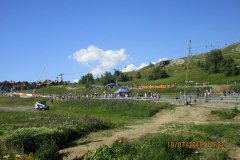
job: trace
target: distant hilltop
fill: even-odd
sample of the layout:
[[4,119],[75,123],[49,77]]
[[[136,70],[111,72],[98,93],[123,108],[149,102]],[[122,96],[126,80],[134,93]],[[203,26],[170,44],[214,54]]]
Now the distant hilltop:
[[[161,61],[161,62],[154,64],[150,64],[147,66],[136,71],[125,72],[127,75],[132,77],[131,81],[124,82],[123,84],[130,85],[147,85],[170,84],[174,84],[176,83],[181,85],[185,85],[186,70],[186,66],[187,62],[190,62],[188,79],[194,84],[200,83],[215,84],[233,84],[240,83],[240,43],[238,42],[227,46],[223,48],[215,49],[211,51],[204,53],[197,54],[190,57],[185,57],[177,59]],[[216,66],[210,64],[214,62],[206,62],[207,58],[213,51],[217,52],[221,55],[221,59]],[[163,73],[168,76],[161,76],[161,73]],[[160,76],[155,76],[159,74],[160,72]]]

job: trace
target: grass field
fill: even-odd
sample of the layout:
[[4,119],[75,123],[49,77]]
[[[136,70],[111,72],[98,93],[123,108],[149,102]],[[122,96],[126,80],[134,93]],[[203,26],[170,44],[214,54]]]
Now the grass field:
[[215,110],[210,113],[215,116],[216,116],[220,119],[231,119],[237,116],[240,112],[239,110],[235,108],[235,109],[230,110],[228,109]]
[[120,139],[116,141],[111,147],[104,145],[100,147],[96,150],[88,154],[88,159],[93,160],[100,160],[103,156],[105,160],[116,159],[128,159],[147,160],[145,159],[157,160],[161,159],[180,160],[184,159],[191,160],[228,160],[230,155],[230,148],[236,147],[240,147],[240,140],[239,136],[240,128],[240,123],[234,123],[222,124],[212,123],[200,125],[190,124],[182,124],[174,123],[168,125],[167,130],[163,133],[150,134],[146,136],[136,140],[131,141],[124,139]]
[[[151,85],[158,84],[167,84],[176,83],[180,85],[184,85],[185,84],[185,80],[186,72],[184,65],[179,65],[181,66],[176,66],[167,68],[167,73],[171,76],[167,78],[161,78],[163,79],[149,81],[147,77],[150,72],[151,74],[151,70],[148,68],[146,69],[144,68],[140,71],[142,75],[142,78],[140,79],[135,78],[136,74],[133,72],[127,73],[132,76],[133,76],[133,80],[122,83],[122,84],[127,85],[148,85],[153,84]],[[194,82],[194,83],[198,82],[202,83],[205,82],[209,82],[210,85],[223,84],[234,84],[235,82],[239,83],[240,81],[240,77],[238,76],[227,77],[223,74],[221,73],[213,74],[209,74],[205,72],[201,69],[196,66],[197,65],[193,63],[190,67],[189,70],[189,75],[188,79]]]
[[[57,150],[70,144],[74,140],[90,132],[111,128],[122,127],[127,124],[131,124],[141,119],[145,119],[152,116],[156,113],[163,109],[172,108],[172,106],[165,104],[158,104],[151,102],[109,100],[110,101],[102,100],[87,100],[76,101],[55,101],[51,105],[49,100],[47,103],[51,106],[49,111],[35,111],[35,110],[28,112],[0,112],[0,143],[2,144],[0,148],[0,157],[7,155],[21,154],[22,152],[27,153],[34,153],[34,157],[45,159],[46,157],[50,159],[57,156],[55,154]],[[32,108],[36,100],[40,99],[33,98],[25,99],[14,97],[13,98],[7,97],[0,97],[0,107],[9,108],[16,108],[20,105],[25,107]]]
[[[124,126],[133,124],[139,120],[147,119],[151,117],[161,110],[165,109],[165,113],[171,113],[174,118],[176,113],[175,111],[178,107],[173,110],[173,105],[142,101],[120,100],[104,100],[84,99],[80,101],[55,101],[52,105],[49,100],[50,111],[8,112],[0,112],[0,156],[3,157],[7,155],[12,159],[17,155],[23,155],[29,159],[56,159],[58,150],[70,146],[72,142],[92,132],[108,129],[118,128],[122,130]],[[240,146],[239,131],[240,133],[240,126],[234,118],[240,115],[239,111],[235,109],[214,109],[207,114],[204,110],[206,118],[205,124],[196,124],[188,120],[188,118],[179,114],[180,121],[175,121],[166,124],[160,128],[162,132],[152,134],[148,134],[143,137],[132,140],[121,138],[114,142],[111,148],[105,145],[89,153],[87,158],[96,160],[105,159],[136,159],[140,160],[147,159],[179,159],[198,160],[202,159],[213,160],[211,159],[225,160],[229,159],[232,148]],[[28,99],[4,97],[0,97],[0,108],[16,108],[20,105],[32,108],[35,101],[40,99],[32,98]],[[217,142],[219,146],[191,147],[174,147],[168,142],[196,142],[194,141],[204,142],[206,146],[209,142]],[[188,108],[183,109],[182,113],[191,117],[202,113],[193,108],[188,112]],[[200,121],[196,116],[195,120]],[[197,109],[201,112],[201,107]],[[221,146],[224,141],[224,147]],[[181,111],[181,107],[177,110]],[[181,120],[185,118],[185,122]]]
[[53,106],[52,111],[57,113],[61,112],[78,115],[88,115],[95,116],[99,118],[103,118],[114,123],[122,124],[122,125],[133,122],[136,120],[153,116],[156,113],[162,109],[167,108],[171,108],[171,105],[167,104],[157,104],[153,102],[147,102],[149,101],[143,102],[127,100],[102,100],[86,99],[81,101],[81,103],[79,103],[79,101],[68,102],[70,101],[63,101],[56,102]]

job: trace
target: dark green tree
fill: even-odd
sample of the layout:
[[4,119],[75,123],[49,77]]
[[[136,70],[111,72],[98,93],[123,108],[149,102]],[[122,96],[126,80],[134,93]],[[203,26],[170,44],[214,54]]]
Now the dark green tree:
[[87,74],[81,77],[81,79],[79,81],[80,84],[93,84],[94,82],[94,78],[92,74],[90,73]]
[[148,79],[151,80],[156,80],[161,78],[165,78],[169,77],[169,76],[166,71],[161,69],[161,67],[157,67],[153,69],[152,73],[150,73]]
[[121,73],[122,72],[116,69],[114,69],[114,76],[116,77],[120,76]]
[[234,59],[230,58],[226,59],[224,59],[221,64],[220,69],[220,71],[224,73],[225,75],[225,76],[229,77],[230,76],[235,76],[239,74],[239,68],[238,70],[237,65],[234,61]]
[[205,59],[205,63],[203,64],[199,61],[197,64],[198,67],[203,68],[206,72],[211,73],[224,73],[224,75],[228,77],[231,76],[235,76],[240,74],[238,73],[240,73],[236,63],[235,62],[233,58],[224,58],[221,52],[221,50],[213,50],[208,54],[207,54]]
[[223,56],[221,50],[213,50],[208,54],[206,55],[205,62],[205,70],[211,73],[216,73],[220,72],[219,68],[223,59]]
[[102,83],[105,85],[109,83],[114,83],[116,79],[114,77],[111,73],[112,72],[105,72],[104,76],[102,78]]
[[136,74],[136,78],[139,79],[141,79],[141,73],[138,71]]
[[122,82],[129,81],[130,79],[130,77],[126,74],[125,74],[122,72],[120,72],[120,74],[118,78],[118,80]]

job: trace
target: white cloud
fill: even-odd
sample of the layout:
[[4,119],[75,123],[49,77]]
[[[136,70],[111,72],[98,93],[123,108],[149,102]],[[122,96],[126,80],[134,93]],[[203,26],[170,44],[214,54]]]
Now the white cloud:
[[75,79],[74,78],[73,83],[78,83],[79,79]]
[[103,67],[99,65],[95,67],[91,70],[91,72],[94,76],[95,75],[103,74],[104,72],[108,70],[108,69]]
[[108,50],[104,51],[104,50],[99,48],[92,45],[85,49],[80,49],[80,50],[75,52],[71,57],[78,62],[82,64],[84,64],[90,66],[88,63],[91,62],[96,62],[97,64],[95,68],[94,66],[90,72],[95,75],[101,74],[108,70],[112,69],[119,64],[127,60],[127,56],[125,53],[125,49],[115,50]]
[[156,64],[162,61],[168,60],[168,58],[164,57],[166,58],[159,58],[158,61],[154,61],[150,63],[155,64]]
[[137,68],[140,69],[141,69],[149,65],[150,64],[145,63],[141,63],[141,65]]
[[135,70],[137,70],[137,68],[134,64],[131,64],[127,65],[123,70],[122,68],[122,72],[129,72]]
[[[136,70],[134,71],[136,71],[141,69],[149,65],[149,63],[144,63],[144,62],[139,65],[141,66],[138,66],[138,67],[133,64],[131,64],[127,65],[123,70],[122,68],[122,72],[128,72]],[[156,64],[160,62],[169,59],[167,58],[161,58],[157,61],[150,62],[153,64]]]
[[149,65],[150,64],[145,63],[141,63],[139,67],[138,65],[138,67],[133,64],[131,64],[127,65],[123,70],[122,68],[122,72],[128,72],[136,70],[134,71],[136,71],[141,69]]

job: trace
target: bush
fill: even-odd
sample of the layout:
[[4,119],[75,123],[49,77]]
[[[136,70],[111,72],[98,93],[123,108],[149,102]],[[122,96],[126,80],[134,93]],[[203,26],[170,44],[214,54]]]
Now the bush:
[[[137,153],[138,151],[136,146],[130,143],[129,142],[127,139],[121,138],[117,140],[113,143],[112,148],[113,152],[116,158],[117,157],[123,157],[125,156],[126,158],[128,156],[129,159],[134,159],[134,157]],[[126,156],[126,152],[128,155]]]
[[136,78],[138,79],[142,79],[140,78],[142,77],[140,72],[138,71],[136,74]]
[[101,146],[96,150],[92,152],[88,153],[88,159],[95,160],[111,160],[115,159],[114,154],[112,151],[113,150],[106,145],[103,145]]
[[223,59],[223,56],[221,50],[213,50],[211,51],[210,52],[210,53],[206,55],[205,62],[205,70],[209,71],[211,73],[217,73],[219,72],[219,68],[221,63]]
[[[119,139],[113,143],[112,147],[110,149],[107,145],[102,146],[95,151],[91,152],[86,159],[95,160],[110,160],[108,159],[125,160],[131,159],[138,160],[167,160],[191,160],[208,159],[227,160],[229,152],[225,149],[213,149],[209,152],[201,152],[201,154],[195,154],[198,148],[190,147],[171,147],[168,142],[187,142],[206,141],[205,137],[200,137],[193,133],[191,136],[163,134],[156,134],[141,138],[137,140],[131,141],[124,139]],[[209,141],[209,139],[206,140]]]
[[236,108],[230,110],[229,109],[215,110],[211,111],[211,114],[219,116],[221,119],[232,119],[240,113],[240,111]]
[[6,142],[13,145],[20,145],[22,146],[25,153],[31,153],[31,152],[35,153],[37,149],[38,150],[40,146],[47,142],[49,142],[54,141],[59,143],[59,145],[62,141],[61,136],[60,138],[61,133],[62,132],[56,129],[50,129],[45,127],[37,128],[33,127],[31,128],[22,128],[18,129],[13,133],[9,135],[6,139]]
[[92,74],[90,73],[89,73],[85,75],[81,77],[81,78],[78,83],[83,84],[89,85],[94,83],[94,78]]
[[120,139],[114,142],[112,146],[112,148],[108,148],[106,145],[105,148],[100,147],[100,148],[90,154],[89,159],[95,159],[93,160],[99,159],[95,157],[106,157],[106,155],[112,159],[133,159],[144,160],[149,159],[153,160],[166,159],[170,160],[181,159],[191,158],[194,159],[199,159],[194,154],[195,149],[187,148],[181,147],[183,148],[169,148],[168,146],[168,142],[173,141],[177,142],[180,141],[190,141],[193,139],[190,137],[186,137],[167,135],[156,135],[158,136],[148,137],[142,138],[137,141],[131,142],[129,142],[125,139]]
[[83,118],[82,120],[86,123],[81,125],[64,128],[54,129],[43,127],[35,128],[37,127],[25,128],[21,128],[17,129],[12,133],[6,137],[6,142],[9,144],[14,145],[18,145],[22,146],[24,153],[35,153],[38,158],[43,159],[54,159],[55,154],[57,149],[65,147],[70,142],[81,136],[85,135],[87,132],[92,131],[96,131],[96,130],[109,128],[109,126],[103,122],[98,120],[87,117]]
[[239,146],[240,146],[240,135],[239,137],[240,129],[240,124],[204,124],[206,125],[202,125],[192,126],[193,129],[204,132],[204,133],[208,135],[204,137],[207,139],[217,139],[219,142],[219,138],[224,138],[233,143]]
[[155,68],[154,68],[151,74],[150,73],[148,79],[151,80],[156,80],[161,78],[165,78],[169,77],[169,76],[165,70],[162,70],[160,66],[159,66]]
[[4,156],[8,156],[9,158],[7,159],[15,159],[15,155],[19,155],[18,152],[18,148],[8,144],[5,142],[1,140],[0,141],[0,158],[1,160]]
[[4,156],[6,154],[7,150],[7,148],[5,142],[1,141],[0,142],[0,158]]
[[41,144],[38,150],[36,151],[35,156],[36,157],[40,160],[54,160],[56,158],[57,154],[58,148],[57,144],[53,141],[50,142],[52,143],[47,142],[43,142],[42,146]]
[[205,60],[205,64],[203,64],[199,61],[198,60],[197,66],[203,69],[208,73],[224,73],[224,75],[228,77],[231,76],[235,76],[239,74],[239,68],[238,70],[237,65],[235,62],[233,58],[224,58],[222,54],[221,50],[211,50],[210,53],[206,55]]
[[233,85],[230,87],[230,91],[231,90],[237,93],[240,93],[240,84],[236,84],[234,85]]

